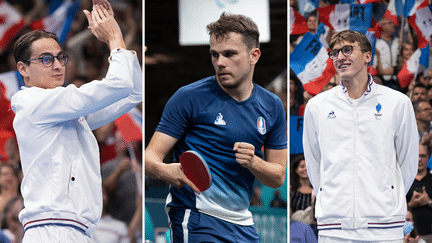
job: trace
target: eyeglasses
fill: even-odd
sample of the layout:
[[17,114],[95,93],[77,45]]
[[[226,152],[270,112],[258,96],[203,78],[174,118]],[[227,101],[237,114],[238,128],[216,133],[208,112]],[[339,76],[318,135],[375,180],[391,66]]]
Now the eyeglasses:
[[344,56],[347,57],[351,55],[353,51],[354,47],[355,46],[350,45],[346,45],[339,49],[334,49],[329,52],[328,53],[330,59],[333,60],[337,60],[339,55],[340,50]]
[[64,53],[60,53],[58,56],[54,56],[51,54],[46,54],[41,57],[27,60],[26,62],[28,62],[36,60],[42,60],[42,64],[46,67],[50,67],[52,66],[54,62],[54,58],[57,58],[62,66],[64,66],[67,64],[69,57],[68,55]]

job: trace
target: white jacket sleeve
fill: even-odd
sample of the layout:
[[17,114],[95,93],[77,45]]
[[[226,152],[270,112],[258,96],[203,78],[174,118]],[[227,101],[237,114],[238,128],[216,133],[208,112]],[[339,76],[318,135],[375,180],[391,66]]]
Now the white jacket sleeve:
[[143,81],[142,76],[143,74],[136,54],[134,58],[133,69],[133,88],[131,94],[127,97],[108,106],[85,117],[88,124],[92,130],[96,129],[113,121],[133,108],[142,101],[143,97],[142,95],[143,87]]
[[24,108],[31,122],[38,125],[50,125],[79,118],[88,115],[112,104],[131,95],[132,90],[134,86],[133,79],[134,56],[131,52],[124,50],[118,50],[111,55],[112,59],[106,77],[101,81],[93,81],[77,88],[73,84],[66,87],[59,87],[52,89],[44,89],[33,87],[28,91],[21,93],[21,99],[14,99],[12,96],[12,103],[18,105],[25,100]]
[[417,126],[413,108],[411,103],[407,97],[406,98],[401,106],[400,114],[396,114],[397,119],[400,121],[398,129],[396,130],[395,143],[396,152],[397,160],[401,168],[405,193],[406,194],[409,190],[417,174],[418,169],[419,153],[419,142]]
[[308,176],[313,188],[316,196],[318,195],[318,191],[320,183],[320,164],[321,156],[320,147],[318,141],[317,131],[317,127],[314,120],[313,114],[314,114],[312,105],[310,101],[306,107],[304,115],[303,128],[303,147]]

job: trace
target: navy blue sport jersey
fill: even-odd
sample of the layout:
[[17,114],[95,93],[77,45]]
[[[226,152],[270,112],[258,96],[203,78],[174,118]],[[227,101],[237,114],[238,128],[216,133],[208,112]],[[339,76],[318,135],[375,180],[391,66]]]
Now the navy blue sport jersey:
[[174,161],[178,161],[179,157],[184,151],[193,150],[199,153],[207,162],[212,176],[213,184],[209,189],[199,195],[187,186],[180,188],[170,187],[170,193],[167,199],[167,206],[184,208],[197,209],[201,212],[240,225],[253,225],[252,215],[248,210],[253,192],[254,176],[245,168],[240,165],[235,159],[234,142],[245,142],[254,145],[256,155],[263,158],[262,146],[272,149],[287,149],[286,124],[286,117],[281,100],[275,95],[255,84],[252,95],[247,100],[239,102],[230,97],[218,84],[214,75],[180,88],[170,99],[165,106],[161,120],[156,130],[179,139],[174,149]]

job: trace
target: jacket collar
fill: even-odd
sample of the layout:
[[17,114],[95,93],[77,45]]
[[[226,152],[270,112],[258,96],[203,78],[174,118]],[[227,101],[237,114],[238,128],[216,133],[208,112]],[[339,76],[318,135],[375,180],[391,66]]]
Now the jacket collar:
[[[367,97],[368,97],[375,93],[378,85],[374,82],[372,77],[368,72],[368,83],[367,88],[362,97],[358,99],[359,101],[367,99]],[[340,89],[342,94],[350,100],[352,100],[353,99],[349,97],[346,86],[344,85],[343,84],[342,80],[340,80],[341,89]]]

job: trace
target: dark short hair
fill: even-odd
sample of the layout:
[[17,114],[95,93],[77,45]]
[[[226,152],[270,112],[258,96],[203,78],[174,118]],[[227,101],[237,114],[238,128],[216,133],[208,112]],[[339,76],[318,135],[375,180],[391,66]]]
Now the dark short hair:
[[298,189],[300,186],[300,178],[298,174],[294,171],[299,167],[300,162],[303,160],[305,160],[304,154],[297,154],[293,159],[291,163],[290,176],[290,182],[291,188],[293,191]]
[[334,45],[338,44],[344,41],[351,43],[359,42],[359,47],[360,47],[362,51],[366,52],[370,52],[372,49],[371,44],[365,35],[359,32],[350,30],[346,30],[337,33],[333,35],[330,41],[329,46],[330,49],[333,49]]
[[418,99],[420,100],[413,101],[412,103],[414,111],[415,112],[417,112],[419,109],[419,105],[424,102],[429,104],[429,103],[428,101],[423,99]]
[[228,38],[229,33],[234,32],[242,35],[243,41],[250,50],[255,47],[258,48],[260,47],[259,40],[259,32],[258,27],[254,21],[250,18],[243,15],[233,14],[228,14],[223,12],[218,20],[207,25],[207,30],[210,36],[214,35],[217,40],[222,40]]
[[306,16],[306,20],[307,22],[310,17],[314,17],[318,18],[318,13],[316,9],[314,10],[308,14],[307,18]]
[[32,52],[31,45],[36,41],[43,38],[50,38],[54,39],[58,44],[58,36],[57,38],[56,34],[42,30],[36,30],[27,33],[23,35],[16,41],[14,45],[13,52],[16,63],[20,61],[25,62],[29,59],[30,59]]
[[422,88],[427,90],[429,88],[427,86],[422,83],[416,83],[413,88],[413,90],[416,88]]

